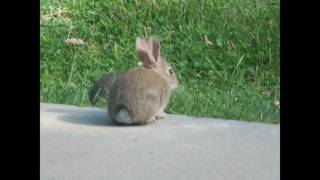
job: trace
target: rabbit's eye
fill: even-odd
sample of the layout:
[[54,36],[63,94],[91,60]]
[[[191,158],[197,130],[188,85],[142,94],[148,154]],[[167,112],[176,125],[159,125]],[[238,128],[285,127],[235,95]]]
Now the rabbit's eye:
[[170,76],[171,75],[173,74],[173,70],[171,69],[169,69]]

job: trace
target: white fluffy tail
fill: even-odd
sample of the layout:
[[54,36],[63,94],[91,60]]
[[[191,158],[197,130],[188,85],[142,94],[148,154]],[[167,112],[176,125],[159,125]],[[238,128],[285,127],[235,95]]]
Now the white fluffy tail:
[[121,108],[117,115],[115,119],[116,119],[117,122],[125,124],[129,124],[133,123],[131,121],[131,117],[127,110],[123,108]]

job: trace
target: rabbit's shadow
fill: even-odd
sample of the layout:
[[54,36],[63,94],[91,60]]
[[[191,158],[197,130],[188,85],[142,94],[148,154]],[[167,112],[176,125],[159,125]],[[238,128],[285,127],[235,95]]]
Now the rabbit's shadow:
[[57,118],[57,119],[68,123],[84,125],[95,126],[119,126],[119,125],[113,122],[109,117],[107,112],[99,109],[82,109],[78,108],[80,109],[47,109],[48,112],[62,113]]

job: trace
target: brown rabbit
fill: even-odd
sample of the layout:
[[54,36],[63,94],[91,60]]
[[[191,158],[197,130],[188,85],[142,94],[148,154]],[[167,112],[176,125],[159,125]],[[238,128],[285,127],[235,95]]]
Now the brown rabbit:
[[111,119],[118,123],[130,125],[142,125],[151,123],[160,118],[164,118],[164,110],[170,98],[171,91],[177,87],[178,83],[176,76],[172,68],[160,54],[160,44],[158,40],[154,38],[150,38],[148,41],[138,37],[136,40],[136,47],[139,58],[143,62],[143,66],[137,67],[117,75],[114,82],[110,88],[108,104],[108,111]]

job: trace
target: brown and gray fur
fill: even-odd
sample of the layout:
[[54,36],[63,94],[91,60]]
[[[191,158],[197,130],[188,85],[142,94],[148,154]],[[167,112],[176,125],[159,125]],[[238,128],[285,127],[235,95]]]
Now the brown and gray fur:
[[108,101],[108,111],[111,119],[118,123],[133,125],[142,125],[151,123],[156,120],[164,117],[164,110],[170,100],[171,91],[177,87],[178,83],[176,76],[172,68],[160,54],[160,44],[158,40],[154,38],[150,38],[148,41],[138,37],[136,40],[136,45],[138,56],[143,63],[143,67],[137,67],[115,77],[115,81],[112,85],[110,89]]

